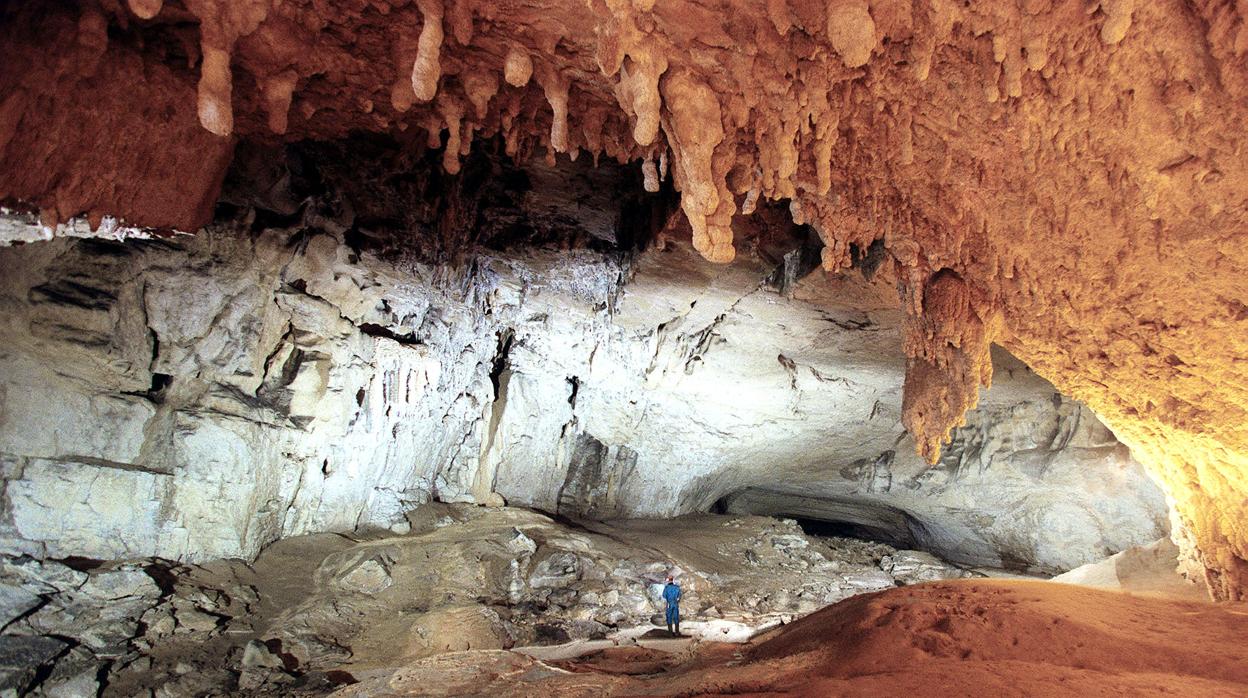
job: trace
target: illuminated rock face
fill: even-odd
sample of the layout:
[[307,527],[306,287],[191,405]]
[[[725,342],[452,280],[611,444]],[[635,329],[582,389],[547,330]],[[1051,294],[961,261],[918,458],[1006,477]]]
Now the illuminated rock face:
[[260,0],[104,3],[86,0],[52,9],[29,4],[5,10],[0,33],[0,196],[34,203],[48,223],[78,214],[119,216],[133,224],[192,228],[207,221],[236,140],[336,139],[352,131],[381,132],[445,146],[444,167],[453,173],[475,139],[500,134],[509,153],[546,152],[641,161],[649,183],[672,179],[699,253],[723,262],[738,254],[740,220],[761,199],[790,199],[795,216],[819,230],[829,270],[848,265],[851,247],[883,239],[886,273],[900,285],[908,363],[904,422],[929,461],[991,373],[988,346],[997,342],[1103,417],[1167,485],[1220,598],[1239,597],[1248,582],[1248,396],[1243,357],[1248,356],[1248,246],[1244,246],[1244,23],[1239,10],[1221,3],[1032,1],[1016,4],[894,1],[725,3],[716,7],[690,2],[380,2],[358,6]]
[[997,358],[997,384],[934,469],[918,458],[901,422],[901,312],[889,307],[887,286],[815,273],[779,292],[784,275],[745,256],[730,267],[708,263],[683,242],[631,258],[585,251],[515,253],[480,258],[463,272],[353,250],[328,231],[272,229],[254,236],[220,225],[193,237],[127,242],[59,239],[0,250],[5,324],[0,329],[0,453],[6,502],[2,549],[45,557],[125,558],[153,555],[183,560],[252,556],[274,539],[307,533],[402,525],[404,513],[428,501],[508,503],[581,518],[666,517],[716,508],[843,523],[859,534],[933,552],[958,563],[1046,572],[1065,570],[1167,534],[1165,498],[1096,417],[1003,352]]

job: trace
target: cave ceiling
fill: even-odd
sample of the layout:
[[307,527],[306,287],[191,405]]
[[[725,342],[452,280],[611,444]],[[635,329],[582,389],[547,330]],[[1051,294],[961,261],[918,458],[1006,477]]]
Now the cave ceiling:
[[[1221,597],[1238,597],[1248,582],[1248,258],[1244,145],[1247,33],[1239,5],[1227,2],[852,0],[522,2],[518,1],[84,0],[73,3],[0,2],[0,201],[35,208],[46,225],[84,215],[95,225],[107,214],[137,226],[192,230],[212,219],[228,169],[248,151],[304,142],[331,149],[370,133],[416,161],[433,157],[447,176],[472,174],[473,144],[486,142],[515,161],[618,163],[680,215],[641,217],[663,223],[654,235],[685,235],[711,261],[730,262],[760,226],[749,221],[762,202],[786,202],[793,223],[810,225],[822,241],[825,270],[848,268],[855,251],[883,243],[885,270],[899,291],[908,361],[904,415],[922,455],[930,460],[991,377],[990,344],[1003,345],[1068,394],[1089,403],[1167,486]],[[594,236],[591,210],[573,226]],[[227,201],[261,195],[227,191]]]

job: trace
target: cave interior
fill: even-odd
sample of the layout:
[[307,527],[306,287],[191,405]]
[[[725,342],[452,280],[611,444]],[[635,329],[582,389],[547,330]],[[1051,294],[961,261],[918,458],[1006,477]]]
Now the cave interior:
[[[890,692],[931,680],[943,690],[1136,691],[1138,638],[1101,631],[1138,612],[1167,659],[1162,688],[1236,695],[1248,682],[1231,647],[1248,581],[1248,258],[1244,149],[1248,29],[1233,3],[1029,0],[1019,2],[642,0],[534,3],[516,0],[82,0],[53,4],[0,1],[0,691],[33,696],[398,695],[671,695],[726,691]],[[992,661],[1014,657],[1087,670],[1060,689]],[[1017,637],[1065,620],[1100,645],[1098,656],[1063,637],[1024,647]],[[681,585],[684,633],[663,635],[664,583]],[[1199,614],[1212,660],[1180,641]],[[975,606],[1006,630],[982,635],[962,619]],[[938,664],[893,668],[900,647]],[[943,660],[961,662],[962,682],[940,683]],[[716,644],[748,647],[731,661]]]

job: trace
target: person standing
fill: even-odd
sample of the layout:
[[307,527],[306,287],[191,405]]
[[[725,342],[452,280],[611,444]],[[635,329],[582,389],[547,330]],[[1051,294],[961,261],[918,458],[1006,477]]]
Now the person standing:
[[666,580],[666,584],[663,590],[662,595],[666,603],[666,621],[668,632],[675,635],[680,635],[680,630],[679,601],[681,597],[681,588],[674,580],[673,576],[669,575]]

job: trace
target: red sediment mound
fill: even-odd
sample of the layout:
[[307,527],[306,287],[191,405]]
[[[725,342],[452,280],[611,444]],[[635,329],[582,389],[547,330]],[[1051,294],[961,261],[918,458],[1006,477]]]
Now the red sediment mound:
[[780,693],[790,695],[921,696],[990,695],[1248,695],[1248,610],[1235,605],[1217,605],[1166,600],[1050,583],[995,581],[953,581],[913,586],[850,599],[798,621],[753,649],[739,666],[694,669],[680,692],[701,693],[729,692]]

